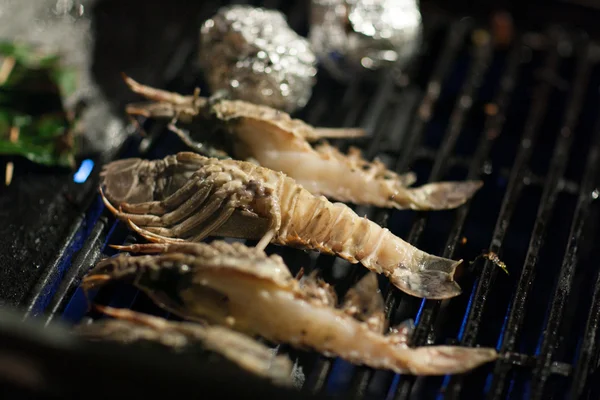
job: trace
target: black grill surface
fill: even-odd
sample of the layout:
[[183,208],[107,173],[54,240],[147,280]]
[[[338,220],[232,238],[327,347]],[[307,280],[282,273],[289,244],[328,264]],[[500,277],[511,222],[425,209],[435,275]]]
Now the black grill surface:
[[[361,146],[367,157],[377,157],[399,172],[416,171],[420,184],[430,181],[457,179],[483,179],[485,184],[471,202],[457,210],[429,213],[356,207],[357,213],[366,215],[423,250],[466,262],[457,277],[464,294],[448,301],[424,301],[401,293],[382,278],[380,283],[391,325],[413,317],[417,327],[411,339],[412,346],[439,343],[497,347],[502,358],[465,376],[416,377],[369,369],[280,345],[278,350],[297,360],[305,373],[304,391],[372,399],[457,398],[597,398],[594,385],[598,363],[598,329],[600,322],[600,285],[598,271],[599,212],[600,122],[597,117],[600,105],[600,48],[582,33],[554,27],[534,32],[522,32],[508,48],[495,48],[485,26],[469,18],[451,20],[426,16],[426,46],[422,55],[405,77],[384,77],[376,83],[357,80],[348,86],[337,84],[321,71],[310,103],[297,116],[319,126],[362,126],[371,134],[369,140],[335,143],[344,148],[351,144]],[[75,223],[48,238],[60,238],[65,245],[50,265],[36,266],[23,258],[21,269],[42,268],[27,296],[3,292],[4,301],[18,297],[27,317],[74,322],[100,317],[90,312],[78,285],[82,276],[100,257],[115,254],[107,245],[137,241],[122,223],[115,221],[95,193],[99,164],[82,187],[81,211],[56,211]],[[365,273],[365,269],[331,257],[272,246],[267,251],[280,253],[293,271],[318,269],[341,295]],[[140,155],[158,159],[184,148],[162,125],[146,123],[147,137],[129,139],[120,156]],[[93,295],[96,302],[166,316],[141,293],[126,286],[112,285]],[[300,32],[306,33],[304,2],[290,2],[283,6],[291,25]],[[183,63],[167,88],[188,93],[198,84]],[[508,267],[508,274],[479,256],[486,251],[496,252]],[[18,288],[13,268],[1,285]],[[182,41],[181,48],[193,49],[196,38]],[[285,2],[265,1],[264,6],[275,7]],[[205,5],[214,12],[216,4]]]

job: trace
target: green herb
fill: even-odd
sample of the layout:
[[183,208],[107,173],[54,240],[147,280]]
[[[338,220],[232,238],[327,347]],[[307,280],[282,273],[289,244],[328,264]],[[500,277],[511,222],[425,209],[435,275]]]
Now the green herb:
[[[0,132],[4,132],[0,144],[0,154],[11,155],[19,155],[37,163],[52,166],[72,167],[74,163],[74,157],[72,151],[72,138],[65,123],[64,117],[60,115],[53,115],[49,114],[36,117],[21,114],[13,113],[0,109]],[[9,140],[12,128],[18,130],[18,138],[14,141]]]
[[36,163],[51,166],[74,167],[74,147],[73,130],[75,122],[64,108],[64,100],[75,92],[77,85],[77,73],[74,69],[64,65],[59,55],[45,52],[41,49],[34,46],[12,42],[0,42],[0,154],[22,156]]

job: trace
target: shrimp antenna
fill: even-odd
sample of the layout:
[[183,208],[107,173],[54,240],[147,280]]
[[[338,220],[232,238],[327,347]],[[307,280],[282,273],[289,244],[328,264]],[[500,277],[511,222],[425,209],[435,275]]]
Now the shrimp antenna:
[[502,261],[500,259],[496,253],[492,251],[485,251],[484,249],[484,251],[472,260],[469,264],[472,265],[480,259],[485,259],[491,262],[502,270],[509,276],[509,272],[507,267],[505,263]]
[[92,305],[90,298],[89,291],[96,286],[96,282],[105,282],[110,280],[112,278],[106,274],[97,275],[85,277],[81,285],[82,290],[88,307],[87,312],[91,311]]
[[93,305],[89,292],[90,288],[88,284],[87,286],[85,283],[81,285],[83,294],[86,302],[86,313],[88,313],[92,310],[93,306]]

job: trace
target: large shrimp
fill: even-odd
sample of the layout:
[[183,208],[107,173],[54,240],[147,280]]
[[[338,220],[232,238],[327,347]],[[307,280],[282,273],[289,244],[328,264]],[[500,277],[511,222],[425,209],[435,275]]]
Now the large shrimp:
[[119,218],[129,223],[132,228],[149,240],[159,242],[200,241],[210,235],[260,240],[257,247],[263,249],[269,243],[292,246],[338,256],[352,263],[360,263],[371,270],[388,277],[392,283],[405,292],[415,296],[436,299],[450,298],[461,293],[460,288],[453,278],[456,267],[462,262],[439,257],[423,252],[366,218],[361,218],[343,203],[332,203],[322,196],[315,196],[284,174],[248,162],[210,158],[189,152],[182,152],[160,160],[124,159],[106,165],[101,174],[102,178],[101,188],[106,206]]
[[91,324],[82,324],[75,327],[74,333],[89,340],[108,340],[126,344],[145,341],[158,343],[173,350],[180,351],[188,350],[195,347],[218,354],[249,372],[270,379],[279,384],[291,385],[292,364],[289,358],[283,355],[274,355],[272,349],[245,335],[221,326],[208,326],[190,322],[169,321],[162,318],[128,310],[101,306],[95,306],[99,311],[114,318],[98,320]]
[[408,187],[416,182],[415,173],[401,175],[387,169],[383,163],[377,160],[370,162],[362,158],[359,148],[351,147],[347,155],[325,142],[312,148],[310,142],[326,138],[338,138],[357,137],[365,135],[362,129],[339,129],[315,128],[276,109],[239,100],[201,98],[198,91],[192,96],[185,96],[156,89],[141,84],[128,77],[124,78],[133,91],[155,102],[128,105],[127,112],[131,115],[171,119],[170,129],[177,133],[192,148],[199,147],[186,132],[176,126],[175,122],[191,123],[198,118],[204,121],[214,118],[223,123],[234,139],[233,154],[237,159],[254,160],[264,167],[283,172],[294,179],[312,193],[340,201],[388,208],[426,210],[439,210],[455,208],[465,203],[482,185],[481,181],[459,181],[437,182],[413,188]]
[[145,244],[118,248],[135,253],[164,253],[157,255],[130,256],[123,254],[101,261],[84,279],[82,285],[86,290],[112,280],[128,280],[146,293],[160,306],[186,319],[200,322],[205,320],[278,343],[287,343],[300,348],[310,348],[329,356],[338,356],[350,362],[401,373],[424,375],[436,375],[462,373],[497,358],[496,350],[489,348],[471,348],[455,346],[429,346],[411,348],[406,345],[407,330],[404,326],[386,335],[383,322],[383,299],[377,291],[377,280],[372,272],[363,278],[344,300],[342,307],[338,308],[335,293],[326,283],[317,281],[313,275],[300,281],[293,278],[279,256],[269,256],[257,249],[251,249],[239,243],[214,242],[210,245],[189,243],[173,244]]

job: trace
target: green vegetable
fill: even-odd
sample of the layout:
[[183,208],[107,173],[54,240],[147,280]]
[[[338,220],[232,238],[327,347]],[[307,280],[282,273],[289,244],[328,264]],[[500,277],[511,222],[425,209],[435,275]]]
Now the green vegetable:
[[[0,109],[0,132],[4,132],[0,144],[0,154],[13,155],[19,155],[37,163],[52,166],[72,167],[74,163],[74,157],[70,147],[72,147],[72,140],[65,124],[64,116],[48,114],[36,117],[21,114],[13,113]],[[9,139],[11,129],[18,129],[18,139],[13,143]]]
[[77,87],[77,73],[74,69],[64,65],[59,55],[45,52],[35,46],[11,42],[0,42],[0,154],[22,156],[34,162],[44,165],[70,167],[74,166],[74,150],[73,129],[76,122],[64,108],[64,99],[73,94]]

